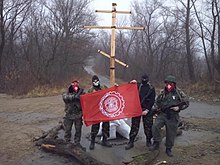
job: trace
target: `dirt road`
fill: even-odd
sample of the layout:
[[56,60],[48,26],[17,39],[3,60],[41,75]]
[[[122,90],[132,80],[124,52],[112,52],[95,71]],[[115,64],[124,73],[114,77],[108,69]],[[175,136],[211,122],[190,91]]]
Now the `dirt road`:
[[[36,147],[32,141],[32,138],[41,135],[43,131],[46,131],[57,125],[60,120],[62,120],[64,103],[63,105],[61,96],[44,97],[34,98],[12,98],[11,96],[0,94],[0,161],[2,165],[9,165],[20,164],[24,165],[29,164],[34,165],[45,164],[68,164],[66,165],[75,164],[74,160],[68,159],[61,156],[43,152]],[[175,156],[172,158],[168,158],[164,153],[164,145],[162,144],[161,148],[155,159],[151,164],[154,164],[159,161],[165,160],[170,164],[180,164],[184,165],[188,164],[215,165],[220,164],[220,105],[211,105],[200,103],[191,103],[190,107],[185,111],[181,112],[181,115],[186,124],[185,130],[181,136],[177,137],[174,149]],[[131,157],[142,153],[148,153],[147,149],[144,145],[145,143],[145,139],[143,135],[143,130],[139,130],[139,140],[135,143],[135,147],[128,151],[124,151],[124,145],[116,146],[110,149],[106,149],[99,145],[96,146],[96,150],[92,151],[88,150],[89,143],[88,139],[85,138],[91,128],[83,127],[83,133],[82,144],[86,147],[88,152],[100,161],[104,161],[110,164],[122,164],[123,160],[131,159]]]

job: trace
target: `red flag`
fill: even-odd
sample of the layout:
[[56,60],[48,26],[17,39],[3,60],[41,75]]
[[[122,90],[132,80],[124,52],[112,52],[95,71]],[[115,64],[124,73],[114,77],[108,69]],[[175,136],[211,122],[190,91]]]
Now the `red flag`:
[[85,125],[87,126],[101,122],[116,120],[124,118],[129,118],[142,115],[142,109],[140,103],[139,95],[138,91],[137,84],[122,84],[124,85],[116,86],[107,89],[101,90],[95,92],[82,95],[80,97]]

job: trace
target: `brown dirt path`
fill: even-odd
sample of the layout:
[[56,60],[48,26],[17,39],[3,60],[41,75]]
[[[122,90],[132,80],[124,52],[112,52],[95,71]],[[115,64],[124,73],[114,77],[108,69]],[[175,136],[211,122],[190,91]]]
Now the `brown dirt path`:
[[[40,152],[36,146],[35,147],[32,141],[33,137],[41,135],[43,131],[46,131],[57,125],[60,120],[62,120],[64,105],[62,101],[61,95],[56,96],[33,98],[14,98],[8,95],[0,94],[0,161],[2,165],[27,164],[68,164],[77,164],[71,160],[51,154]],[[149,164],[154,164],[165,159],[170,164],[175,164],[184,165],[188,164],[215,165],[220,164],[220,118],[215,116],[219,115],[220,107],[218,106],[213,108],[219,111],[213,114],[209,111],[206,112],[209,113],[210,117],[203,117],[198,115],[199,119],[196,114],[189,115],[187,113],[181,116],[187,116],[183,119],[187,124],[182,136],[177,137],[175,146],[173,152],[174,150],[175,157],[169,159],[164,152],[164,145],[162,144],[159,153],[154,152],[155,158],[154,162],[149,162]],[[134,155],[136,151],[143,151],[141,156],[137,156],[131,164],[142,164],[147,161],[146,158],[150,154],[144,146],[144,137],[136,143],[134,149],[127,151],[124,150],[124,145],[113,147],[112,150],[105,150],[97,145],[97,149],[92,152],[88,150],[92,155],[101,161],[106,161],[111,164],[117,162],[121,165],[123,157],[129,157],[129,154]],[[84,135],[91,129],[83,127]],[[108,156],[103,157],[99,152],[107,154],[111,154],[112,157]],[[83,145],[88,148],[89,142],[87,141],[83,141]],[[191,104],[196,105],[198,112],[202,105],[198,104]],[[142,136],[143,130],[139,130],[139,136]]]

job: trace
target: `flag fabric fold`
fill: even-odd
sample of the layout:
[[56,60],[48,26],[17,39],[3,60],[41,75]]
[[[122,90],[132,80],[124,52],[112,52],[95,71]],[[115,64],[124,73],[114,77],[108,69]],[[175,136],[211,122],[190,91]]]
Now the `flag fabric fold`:
[[87,126],[98,123],[107,121],[116,120],[124,118],[129,118],[137,116],[140,116],[142,113],[137,85],[138,84],[124,84],[122,85],[113,87],[91,93],[85,94],[80,96],[81,104],[83,113],[83,117],[85,125]]

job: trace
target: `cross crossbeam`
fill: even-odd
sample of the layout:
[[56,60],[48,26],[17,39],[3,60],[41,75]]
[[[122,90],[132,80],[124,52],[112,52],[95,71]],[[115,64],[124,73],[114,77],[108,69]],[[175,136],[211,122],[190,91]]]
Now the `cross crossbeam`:
[[[121,61],[117,59],[115,59],[115,63],[116,62],[125,67],[128,68],[128,65]],[[100,50],[98,50],[98,52],[106,57],[110,58],[112,57],[108,54]]]

